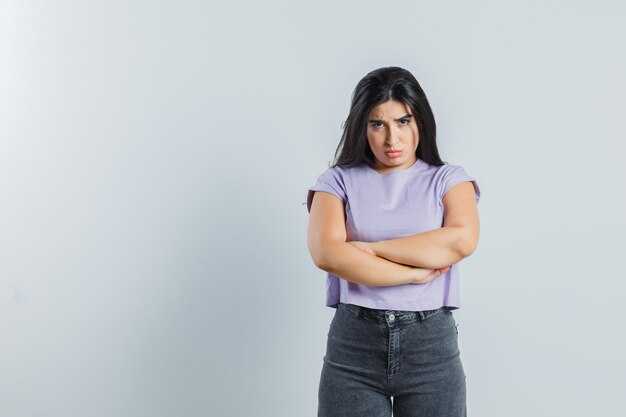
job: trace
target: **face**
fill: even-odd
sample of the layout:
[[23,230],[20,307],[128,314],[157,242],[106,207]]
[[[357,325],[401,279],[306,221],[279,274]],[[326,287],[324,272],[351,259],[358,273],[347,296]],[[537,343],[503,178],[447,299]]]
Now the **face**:
[[[370,147],[376,159],[375,170],[383,174],[396,169],[406,169],[415,163],[417,159],[415,154],[419,141],[419,132],[415,117],[407,104],[395,100],[391,100],[374,107],[371,111],[368,118],[367,136]],[[397,153],[390,153],[391,149]]]

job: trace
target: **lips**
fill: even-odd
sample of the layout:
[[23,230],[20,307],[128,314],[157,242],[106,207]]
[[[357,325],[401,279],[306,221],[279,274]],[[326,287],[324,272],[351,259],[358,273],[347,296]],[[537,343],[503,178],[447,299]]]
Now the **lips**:
[[402,151],[393,151],[395,152],[386,151],[385,154],[387,158],[395,159],[401,157],[402,155]]

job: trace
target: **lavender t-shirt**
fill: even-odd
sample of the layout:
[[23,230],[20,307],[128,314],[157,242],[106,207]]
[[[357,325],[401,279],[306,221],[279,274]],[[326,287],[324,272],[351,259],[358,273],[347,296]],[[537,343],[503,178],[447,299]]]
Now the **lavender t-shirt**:
[[[319,176],[316,182],[308,191],[307,208],[309,213],[314,192],[321,191],[330,193],[341,199],[345,206],[347,241],[355,240],[368,242],[392,239],[440,228],[443,224],[444,207],[442,200],[444,195],[452,186],[465,181],[472,181],[478,202],[480,198],[480,190],[475,179],[469,176],[462,166],[449,164],[438,167],[419,159],[407,169],[396,169],[383,175],[366,165],[348,168],[338,167],[329,168]],[[349,303],[371,308],[416,311],[435,309],[444,306],[454,309],[460,308],[459,263],[452,265],[449,271],[424,284],[407,284],[391,286],[371,286],[354,283],[327,272],[326,306],[336,308],[339,302]]]

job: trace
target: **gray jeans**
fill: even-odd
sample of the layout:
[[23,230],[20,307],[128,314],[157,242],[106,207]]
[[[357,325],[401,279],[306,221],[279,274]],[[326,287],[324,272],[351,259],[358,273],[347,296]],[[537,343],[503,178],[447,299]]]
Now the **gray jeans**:
[[466,417],[466,378],[460,356],[456,323],[451,310],[445,307],[434,310],[418,311],[378,310],[350,304],[339,303],[327,333],[327,346],[320,377],[318,397],[318,417],[388,417],[392,415],[396,417]]

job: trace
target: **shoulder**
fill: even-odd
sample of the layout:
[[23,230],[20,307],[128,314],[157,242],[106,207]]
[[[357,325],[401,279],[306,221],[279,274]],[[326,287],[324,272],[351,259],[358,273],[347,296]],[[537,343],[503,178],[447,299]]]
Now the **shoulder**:
[[348,196],[347,185],[349,182],[348,178],[352,172],[351,168],[346,168],[338,166],[329,167],[318,176],[314,184],[308,189],[307,200],[307,210],[310,212],[313,196],[316,191],[321,191],[332,194],[341,200],[345,206],[347,202]]
[[426,164],[424,168],[419,171],[420,176],[428,177],[435,183],[439,185],[444,183],[454,177],[457,176],[468,175],[463,167],[464,166],[449,163],[445,163],[439,166],[435,165]]
[[365,174],[365,170],[363,166],[350,167],[334,166],[328,168],[318,176],[317,181],[325,182],[329,184],[336,184],[344,188],[350,185],[349,184]]
[[468,181],[472,182],[476,193],[477,201],[480,199],[480,190],[476,178],[470,175],[462,165],[448,163],[436,168],[437,168],[436,174],[437,186],[440,198],[442,198],[450,188],[462,182]]
[[460,172],[464,170],[463,166],[455,164],[447,163],[443,165],[434,167],[435,168],[437,173],[442,176],[445,176],[453,174]]

